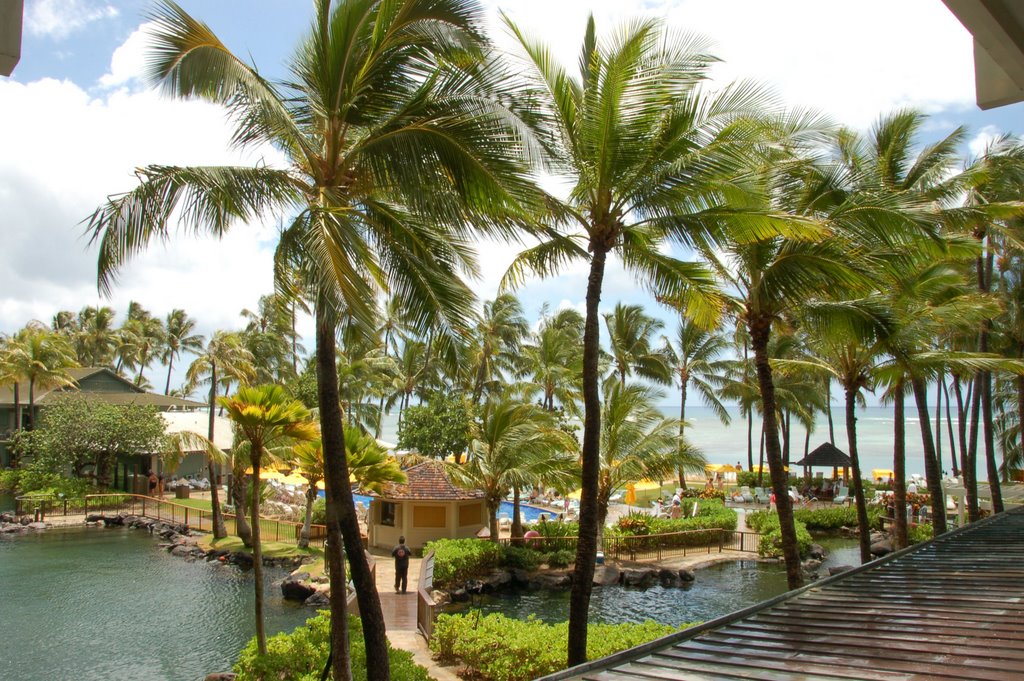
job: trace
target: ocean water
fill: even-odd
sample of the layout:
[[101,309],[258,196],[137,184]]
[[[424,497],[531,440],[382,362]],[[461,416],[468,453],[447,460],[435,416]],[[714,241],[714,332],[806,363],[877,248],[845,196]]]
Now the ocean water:
[[[720,464],[740,462],[747,469],[747,423],[736,408],[730,408],[731,425],[723,425],[710,408],[688,405],[686,415],[687,423],[686,436],[704,455],[709,462]],[[857,408],[857,440],[862,472],[868,477],[873,469],[893,469],[893,412],[891,408],[878,406]],[[906,469],[908,477],[913,474],[924,475],[923,451],[916,409],[908,405],[905,422],[906,434]],[[835,445],[845,453],[849,450],[842,404],[834,404],[833,419]],[[790,460],[795,462],[803,458],[806,430],[794,421],[793,428],[793,440],[790,444]],[[810,451],[829,439],[828,422],[822,416],[810,434]],[[393,443],[397,442],[397,413],[384,416],[381,440]],[[941,468],[949,474],[952,469],[946,421],[942,417]],[[758,464],[761,421],[755,416],[753,426],[753,447],[754,465]],[[679,414],[678,404],[659,407],[667,417],[677,418]],[[979,457],[979,480],[986,479],[983,457]],[[934,434],[934,410],[930,424]],[[956,433],[957,422],[954,415],[953,426]]]

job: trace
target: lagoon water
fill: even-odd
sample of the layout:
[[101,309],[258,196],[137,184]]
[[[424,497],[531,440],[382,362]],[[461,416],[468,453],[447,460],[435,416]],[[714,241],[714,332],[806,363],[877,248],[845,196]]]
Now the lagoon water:
[[[0,679],[7,681],[50,681],[69,679],[84,681],[135,681],[139,679],[194,681],[211,672],[230,670],[243,646],[254,636],[252,573],[201,561],[192,563],[165,553],[148,533],[126,529],[92,527],[0,538],[0,620],[4,638],[0,650]],[[270,634],[293,629],[315,613],[312,609],[284,601],[270,583],[287,575],[282,569],[267,569],[267,629]]]

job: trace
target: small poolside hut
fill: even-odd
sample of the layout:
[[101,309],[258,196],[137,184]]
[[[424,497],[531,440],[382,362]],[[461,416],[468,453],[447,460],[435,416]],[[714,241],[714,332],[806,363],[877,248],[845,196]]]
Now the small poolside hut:
[[432,540],[443,538],[473,538],[487,523],[483,491],[463,489],[452,482],[440,462],[428,461],[406,469],[407,483],[386,483],[381,494],[371,501],[368,516],[368,541],[371,546],[388,549],[398,543],[398,538],[404,535],[408,546],[415,549]]
[[840,467],[843,471],[843,480],[846,481],[848,477],[848,470],[852,464],[850,457],[829,442],[825,442],[812,451],[795,465],[803,466],[805,479],[810,479],[810,468],[815,467],[833,468],[833,478],[837,477],[837,472]]

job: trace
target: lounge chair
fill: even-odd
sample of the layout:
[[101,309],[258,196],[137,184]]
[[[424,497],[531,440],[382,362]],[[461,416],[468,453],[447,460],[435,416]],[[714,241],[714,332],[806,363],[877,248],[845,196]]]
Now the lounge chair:
[[754,503],[755,499],[754,495],[751,491],[749,486],[742,486],[739,492],[742,497],[742,501],[748,503]]
[[835,491],[835,495],[833,498],[833,504],[845,504],[849,499],[849,491],[847,487],[839,486]]
[[498,515],[498,523],[499,529],[506,528],[511,528],[512,521],[508,514],[508,513],[503,512]]
[[766,505],[770,504],[770,494],[760,487],[755,487],[753,491],[756,503]]

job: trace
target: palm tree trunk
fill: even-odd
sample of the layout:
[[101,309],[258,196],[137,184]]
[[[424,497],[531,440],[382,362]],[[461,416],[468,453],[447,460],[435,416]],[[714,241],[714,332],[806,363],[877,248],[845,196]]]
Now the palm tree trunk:
[[945,405],[947,429],[951,456],[952,468],[953,477],[957,477],[960,473],[960,469],[958,461],[958,454],[955,441],[951,413],[951,401],[947,385],[944,380],[942,386],[945,399]]
[[27,430],[34,430],[35,422],[34,399],[34,377],[30,377],[28,387],[29,387],[28,406],[28,419]]
[[788,589],[798,588],[803,582],[791,499],[788,494],[788,477],[783,465],[776,414],[777,407],[773,380],[767,351],[771,324],[770,318],[758,317],[748,321],[757,374],[762,400],[765,447],[776,505],[779,517],[782,549],[786,567]]
[[790,418],[791,414],[788,410],[783,412],[783,417],[780,423],[781,430],[783,441],[783,465],[788,467],[790,458]]
[[521,513],[520,508],[521,498],[520,487],[517,485],[513,487],[513,514],[510,534],[513,539],[521,538],[524,534],[521,519]]
[[235,528],[237,536],[241,539],[245,547],[251,548],[253,542],[251,529],[246,517],[249,502],[246,498],[246,477],[244,473],[246,467],[238,464],[233,470],[231,493],[236,509],[235,516]]
[[[214,539],[222,539],[226,537],[227,533],[222,511],[220,507],[218,477],[214,461],[211,456],[207,456],[208,473],[210,482],[211,504],[212,515],[211,520]],[[215,430],[216,372],[216,362],[211,360],[211,384],[208,421],[208,433],[207,438],[211,444],[214,440]]]
[[385,625],[378,595],[363,547],[350,486],[344,438],[344,425],[341,415],[336,362],[335,316],[325,300],[319,299],[316,312],[316,355],[322,444],[324,449],[328,539],[327,559],[330,567],[331,605],[331,652],[334,662],[333,681],[351,681],[348,640],[347,590],[342,547],[348,556],[352,579],[357,596],[366,649],[368,681],[389,681],[390,672]]
[[309,487],[306,492],[306,503],[304,520],[300,535],[299,547],[305,549],[309,546],[312,513],[317,494],[316,479],[309,479]]
[[14,426],[16,431],[20,431],[22,428],[22,412],[20,400],[20,381],[16,379],[13,383],[14,418]]
[[570,598],[567,666],[571,667],[586,661],[588,616],[597,549],[598,517],[597,498],[600,467],[600,415],[599,356],[600,350],[599,327],[599,308],[607,251],[602,244],[594,244],[586,297],[586,314],[584,331],[583,358],[584,433],[581,453],[582,459],[582,484],[578,543]]
[[934,537],[945,533],[947,528],[946,522],[945,503],[941,482],[941,472],[935,454],[935,450],[931,430],[929,426],[929,412],[927,402],[927,387],[924,379],[915,376],[911,381],[917,407],[925,462],[926,481],[931,497],[933,531]]
[[753,423],[753,409],[752,407],[747,410],[747,446],[748,470],[752,471],[754,466],[753,461],[752,431]]
[[964,482],[967,490],[969,522],[977,522],[980,518],[980,512],[977,483],[977,450],[981,401],[981,377],[980,373],[972,380],[970,407],[970,428],[968,440],[966,461],[963,466],[964,472]]
[[170,354],[168,360],[168,369],[165,387],[165,395],[169,395],[169,389],[174,358],[174,354]]
[[831,380],[829,377],[826,381],[826,412],[829,431],[829,441],[834,447],[835,441],[834,426],[831,405]]
[[894,522],[893,528],[895,548],[904,548],[909,544],[906,511],[906,480],[905,433],[905,403],[904,386],[902,379],[894,388],[894,441],[893,464],[893,494]]
[[257,443],[253,443],[252,457],[253,480],[251,502],[251,517],[253,540],[252,544],[255,594],[255,619],[257,644],[259,655],[264,657],[267,653],[266,638],[264,627],[263,605],[264,597],[262,555],[259,518],[260,492],[258,483],[260,470],[261,451]]
[[[684,440],[685,416],[686,411],[687,389],[688,378],[681,372],[680,379],[681,383],[680,410],[678,434],[680,451],[680,459],[682,458],[681,454]],[[678,475],[679,487],[683,489],[687,489],[685,471],[681,463],[678,468]]]
[[497,517],[497,511],[500,506],[500,498],[496,499],[487,498],[488,524],[490,535],[490,541],[497,543],[499,542],[499,531]]
[[[1001,494],[997,463],[995,457],[993,412],[992,403],[992,376],[989,370],[980,373],[982,391],[981,400],[982,404],[986,465],[991,497],[991,505],[993,513],[1001,513],[1004,509]],[[978,259],[979,269],[978,274],[980,288],[983,293],[989,292],[991,288],[994,260],[992,236],[988,235],[986,239],[986,254],[984,260]],[[979,352],[988,352],[990,330],[992,325],[991,319],[982,320],[979,338]]]
[[940,369],[936,384],[936,399],[934,439],[936,448],[936,456],[941,472],[942,466],[942,437],[941,418],[942,396],[942,387],[944,380],[944,374],[941,368]]
[[765,421],[762,416],[762,423],[759,446],[759,460],[758,469],[757,486],[762,486],[763,480],[763,472],[765,461]]
[[857,445],[856,426],[856,398],[859,388],[849,386],[845,388],[845,414],[849,453],[853,475],[852,482],[858,519],[860,555],[862,564],[871,561],[870,544],[870,528],[865,500]]

